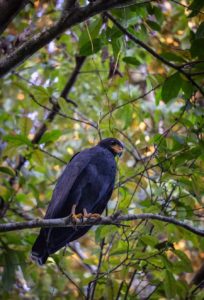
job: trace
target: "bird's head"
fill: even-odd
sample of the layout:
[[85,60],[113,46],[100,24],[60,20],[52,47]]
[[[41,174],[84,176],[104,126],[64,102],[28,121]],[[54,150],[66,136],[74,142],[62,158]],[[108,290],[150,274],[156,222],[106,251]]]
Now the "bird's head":
[[107,138],[102,140],[101,140],[98,145],[109,150],[114,156],[119,155],[117,156],[121,156],[123,151],[124,147],[123,143],[118,140],[114,138]]

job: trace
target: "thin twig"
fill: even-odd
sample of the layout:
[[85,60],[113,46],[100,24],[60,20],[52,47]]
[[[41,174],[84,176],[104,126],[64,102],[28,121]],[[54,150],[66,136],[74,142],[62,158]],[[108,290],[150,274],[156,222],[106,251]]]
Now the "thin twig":
[[128,285],[126,291],[124,298],[124,300],[126,300],[129,294],[129,291],[133,282],[135,276],[137,272],[137,270],[135,269],[132,275]]
[[96,15],[113,8],[123,5],[127,5],[131,3],[131,0],[113,0],[111,1],[91,1],[91,3],[87,5],[79,7],[74,6],[67,10],[63,10],[61,15],[57,22],[50,26],[45,27],[42,31],[36,34],[31,36],[21,45],[15,49],[7,55],[3,56],[0,60],[0,77],[10,72],[12,69],[21,64],[40,49],[45,46],[65,31],[80,23],[87,20]]
[[204,92],[200,86],[193,80],[189,74],[184,71],[181,67],[174,64],[160,55],[156,52],[150,47],[142,41],[140,40],[123,27],[112,15],[106,12],[105,14],[114,24],[117,28],[131,40],[136,44],[140,46],[144,49],[154,57],[165,64],[165,65],[170,67],[174,69],[185,76],[200,92],[204,97]]
[[[76,121],[77,119],[68,116],[59,112],[60,108],[57,102],[52,104],[52,108],[45,108],[50,111],[49,112],[49,113],[45,119],[45,120],[38,129],[35,134],[32,140],[32,144],[38,144],[38,143],[44,134],[47,130],[47,125],[52,122],[57,114],[61,114],[61,116],[71,119]],[[82,67],[85,60],[84,57],[80,57],[76,58],[76,63],[75,67],[66,84],[60,95],[60,97],[67,98],[70,91],[72,87],[75,83],[77,79],[77,77]],[[15,167],[14,169],[17,175],[27,160],[25,156],[19,156],[18,162]],[[16,176],[10,178],[9,182],[11,186],[14,184]],[[33,93],[29,93],[30,97],[39,105],[42,106],[35,98],[32,94]],[[44,105],[43,108],[45,109]]]
[[101,266],[103,255],[103,250],[105,243],[105,239],[103,238],[101,242],[101,246],[99,258],[97,270],[96,275],[90,290],[91,290],[90,300],[94,300],[94,295],[98,279],[99,279],[99,274]]
[[99,122],[103,122],[101,121],[107,117],[107,116],[111,114],[115,111],[122,108],[127,105],[131,104],[145,97],[154,91],[162,85],[160,84],[157,85],[148,91],[144,93],[143,94],[138,96],[138,97],[131,99],[128,101],[115,107],[108,112],[103,115],[100,119]]
[[66,271],[64,271],[62,267],[55,261],[57,267],[60,272],[73,284],[81,295],[85,300],[85,295],[82,290],[70,276]]

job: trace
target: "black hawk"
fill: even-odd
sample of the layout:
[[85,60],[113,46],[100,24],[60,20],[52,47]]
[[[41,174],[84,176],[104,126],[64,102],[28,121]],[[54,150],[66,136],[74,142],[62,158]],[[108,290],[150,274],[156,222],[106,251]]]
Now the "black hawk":
[[[73,156],[60,177],[56,185],[44,219],[62,218],[69,215],[73,215],[73,218],[80,214],[82,214],[87,217],[96,216],[102,214],[113,191],[116,172],[116,163],[114,158],[116,155],[121,156],[123,149],[123,144],[118,140],[114,138],[106,138],[98,143],[96,146],[82,151]],[[66,228],[42,228],[32,248],[31,258],[39,264],[41,265],[45,263],[49,255],[54,253],[72,241],[76,240],[87,232],[91,226],[80,227],[74,228],[70,227]]]

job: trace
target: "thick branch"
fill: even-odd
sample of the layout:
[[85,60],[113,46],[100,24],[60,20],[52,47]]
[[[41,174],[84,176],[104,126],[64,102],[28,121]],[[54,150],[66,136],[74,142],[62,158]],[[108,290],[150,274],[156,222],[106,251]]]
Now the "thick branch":
[[166,223],[173,224],[177,226],[185,229],[195,234],[200,236],[204,236],[204,229],[196,228],[190,225],[185,222],[177,220],[171,217],[148,213],[143,213],[145,214],[141,214],[135,215],[137,214],[120,215],[116,214],[111,216],[105,217],[101,216],[101,218],[96,220],[97,219],[90,219],[84,218],[83,220],[79,219],[73,224],[72,218],[69,216],[65,218],[51,219],[37,219],[32,221],[12,223],[0,224],[0,232],[3,232],[19,230],[31,228],[48,227],[67,227],[78,226],[101,225],[120,225],[120,223],[125,221],[140,220],[157,220]]
[[29,1],[27,0],[0,0],[0,13],[1,11],[0,18],[0,35],[5,30],[8,25],[21,9],[23,9],[25,5],[29,3]]
[[[86,58],[87,57],[81,56],[76,56],[76,64],[75,68],[72,73],[63,90],[61,93],[61,97],[65,98],[65,100],[70,101],[66,99],[68,98],[67,97],[76,80],[79,73],[84,62]],[[73,104],[76,106],[78,106],[75,103]]]
[[133,1],[128,0],[116,0],[108,1],[98,0],[84,7],[78,8],[75,7],[67,12],[63,13],[61,18],[58,22],[41,32],[35,35],[29,39],[21,45],[15,50],[11,53],[4,57],[0,61],[0,77],[5,75],[18,65],[22,63],[36,52],[54,39],[66,30],[74,26],[75,25],[84,21],[95,15],[115,7],[119,5],[127,4]]
[[76,0],[65,0],[63,9],[66,11],[70,10],[73,6],[76,6]]

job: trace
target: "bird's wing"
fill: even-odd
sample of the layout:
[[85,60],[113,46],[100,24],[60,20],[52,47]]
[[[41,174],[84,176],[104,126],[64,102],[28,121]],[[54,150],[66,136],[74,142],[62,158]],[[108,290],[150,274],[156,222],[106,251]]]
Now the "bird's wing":
[[[86,207],[88,213],[95,213],[102,214],[112,193],[114,185],[114,181],[110,182],[110,178],[106,177],[107,178],[103,178],[103,184],[99,192],[97,191],[91,193],[87,199],[86,194],[86,185],[84,185],[81,201],[80,200],[77,207],[80,212]],[[47,242],[47,247],[49,254],[53,253],[55,252],[68,243],[77,239],[84,235],[92,226],[86,226],[80,227],[80,226],[76,229],[71,227],[67,228],[50,228],[49,230],[50,234],[47,234],[46,240]],[[86,174],[86,168],[82,174],[85,172]],[[84,178],[88,178],[85,175]],[[92,196],[95,196],[95,200]],[[80,183],[83,185],[83,182]],[[92,201],[96,200],[96,202]]]
[[92,208],[91,212],[93,213],[97,213],[101,214],[103,212],[107,205],[109,199],[110,199],[113,192],[114,186],[114,181],[112,182],[107,186],[106,190],[104,190],[102,195],[100,197],[100,201],[97,201],[95,204]]
[[89,150],[91,149],[87,149],[83,151],[74,156],[68,164],[62,174],[58,180],[58,181],[53,192],[52,198],[50,202],[46,213],[45,218],[51,218],[60,217],[60,213],[62,212],[64,204],[74,183],[77,178],[86,167],[90,160],[93,153]]

